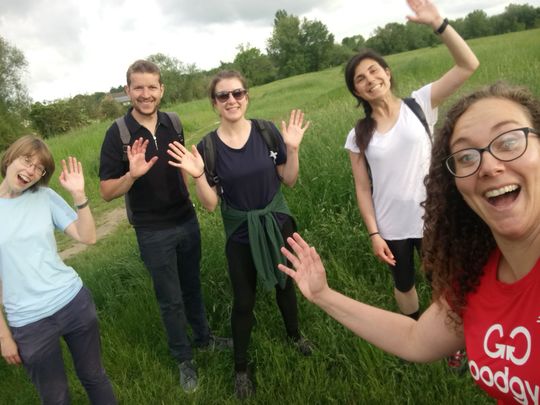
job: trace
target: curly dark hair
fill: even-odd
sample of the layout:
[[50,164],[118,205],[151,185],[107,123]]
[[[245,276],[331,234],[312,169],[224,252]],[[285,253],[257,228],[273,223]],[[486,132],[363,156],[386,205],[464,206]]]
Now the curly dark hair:
[[[371,115],[372,113],[372,108],[370,104],[356,93],[355,82],[355,72],[358,65],[365,59],[372,59],[384,69],[391,69],[383,57],[372,49],[366,49],[361,52],[353,56],[348,62],[344,70],[345,81],[348,89],[357,101],[357,107],[362,106],[364,110],[365,117],[358,120],[355,126],[355,141],[357,145],[362,153],[367,149],[374,132],[376,124]],[[391,89],[395,89],[395,84],[393,75],[390,77]]]
[[446,168],[444,161],[450,154],[450,139],[459,118],[477,101],[488,98],[498,98],[510,100],[520,105],[529,116],[534,127],[540,129],[540,101],[536,98],[524,87],[512,86],[503,82],[498,82],[463,97],[448,112],[444,124],[435,137],[429,173],[424,182],[426,187],[427,197],[424,203],[425,215],[423,246],[423,265],[426,272],[431,279],[434,299],[445,297],[453,311],[449,313],[449,318],[459,323],[460,319],[454,315],[461,316],[466,304],[467,295],[478,287],[483,270],[490,254],[497,245],[487,224],[467,205],[456,187],[455,179]]

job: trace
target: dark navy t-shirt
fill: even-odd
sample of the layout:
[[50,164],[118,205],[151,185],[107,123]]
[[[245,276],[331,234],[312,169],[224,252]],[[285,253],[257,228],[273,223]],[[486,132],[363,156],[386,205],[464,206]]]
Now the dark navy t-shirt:
[[[252,123],[250,135],[245,145],[239,149],[231,148],[221,141],[218,136],[214,136],[216,149],[215,173],[220,178],[220,185],[223,189],[222,199],[233,208],[244,211],[264,208],[270,203],[281,185],[279,177],[276,170],[276,166],[286,163],[286,150],[283,140],[280,134],[277,155],[270,150],[256,126]],[[247,238],[247,224],[239,228],[232,237],[233,240],[245,242]],[[203,153],[202,141],[197,146],[199,153]],[[215,186],[214,182],[207,178],[210,185]]]

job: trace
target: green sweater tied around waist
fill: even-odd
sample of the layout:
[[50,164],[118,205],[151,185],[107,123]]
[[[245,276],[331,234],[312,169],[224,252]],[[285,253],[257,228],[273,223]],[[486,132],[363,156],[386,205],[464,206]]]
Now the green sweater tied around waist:
[[264,288],[270,290],[278,283],[282,289],[285,287],[286,275],[277,268],[278,263],[286,264],[286,257],[280,252],[280,248],[285,244],[278,224],[273,213],[283,213],[292,216],[280,188],[272,200],[265,208],[256,210],[244,211],[235,209],[226,204],[222,198],[221,203],[221,210],[227,241],[240,225],[247,221],[248,229],[249,242],[253,260],[258,276]]

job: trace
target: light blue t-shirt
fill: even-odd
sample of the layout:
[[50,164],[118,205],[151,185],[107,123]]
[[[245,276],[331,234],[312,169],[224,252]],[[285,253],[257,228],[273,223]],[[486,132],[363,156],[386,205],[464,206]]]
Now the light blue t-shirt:
[[27,191],[18,197],[9,199],[0,198],[0,277],[3,287],[3,302],[9,326],[20,327],[54,314],[72,300],[82,287],[82,281],[74,269],[64,264],[58,254],[54,232],[54,228],[64,231],[78,217],[75,212],[53,189],[42,187],[35,192]]

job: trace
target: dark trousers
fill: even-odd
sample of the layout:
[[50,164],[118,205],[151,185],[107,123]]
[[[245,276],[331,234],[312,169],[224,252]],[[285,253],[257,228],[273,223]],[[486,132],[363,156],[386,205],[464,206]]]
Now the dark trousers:
[[396,262],[396,266],[389,266],[393,276],[396,289],[401,292],[406,293],[414,287],[415,283],[414,249],[421,256],[421,250],[422,238],[412,238],[410,239],[398,240],[386,240],[388,246],[394,255]]
[[199,226],[196,216],[179,226],[158,230],[136,229],[137,238],[142,259],[152,278],[156,297],[159,305],[162,319],[168,338],[168,344],[171,354],[179,363],[193,358],[192,350],[187,331],[187,321],[191,325],[194,339],[194,345],[205,345],[209,342],[210,333],[202,297],[200,277],[201,242]]
[[[231,317],[231,323],[234,346],[235,371],[245,371],[248,363],[247,354],[251,333],[255,319],[253,311],[255,306],[257,273],[253,261],[249,244],[244,244],[229,240],[226,247],[226,252],[229,274],[233,291],[233,305]],[[277,303],[285,324],[287,335],[296,340],[299,336],[297,303],[294,282],[288,276],[284,290],[276,284],[275,295]],[[294,232],[292,220],[288,219],[281,229],[284,240]],[[290,248],[287,242],[286,247]]]
[[21,327],[12,327],[11,330],[25,368],[31,380],[36,387],[43,404],[69,404],[70,400],[67,379],[65,371],[60,342],[60,338],[64,338],[71,354],[77,375],[86,391],[91,403],[97,405],[117,404],[112,388],[101,361],[101,354],[100,341],[97,317],[95,307],[89,291],[84,286],[71,302],[51,316]]

